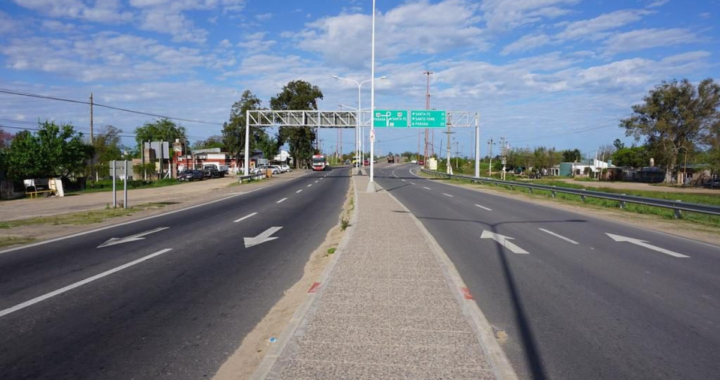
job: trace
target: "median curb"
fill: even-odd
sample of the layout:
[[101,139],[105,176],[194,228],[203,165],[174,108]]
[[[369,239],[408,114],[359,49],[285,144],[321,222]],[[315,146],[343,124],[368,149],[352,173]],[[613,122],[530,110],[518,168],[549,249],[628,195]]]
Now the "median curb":
[[495,338],[493,328],[473,298],[455,266],[439,244],[418,218],[403,204],[388,191],[384,191],[412,218],[418,228],[428,241],[431,250],[435,256],[454,295],[460,302],[463,310],[478,338],[484,351],[488,358],[493,369],[496,379],[509,380],[518,380],[518,377],[511,365],[504,352]]
[[358,216],[359,202],[358,192],[355,186],[354,177],[350,174],[351,180],[350,184],[353,190],[354,208],[350,222],[335,252],[331,261],[318,279],[309,290],[306,298],[293,315],[288,324],[279,336],[277,345],[272,346],[267,353],[249,380],[262,380],[266,378],[294,335],[297,330],[310,312],[314,312],[317,308],[317,302],[324,292],[328,279],[339,259],[346,250],[350,240],[356,228]]

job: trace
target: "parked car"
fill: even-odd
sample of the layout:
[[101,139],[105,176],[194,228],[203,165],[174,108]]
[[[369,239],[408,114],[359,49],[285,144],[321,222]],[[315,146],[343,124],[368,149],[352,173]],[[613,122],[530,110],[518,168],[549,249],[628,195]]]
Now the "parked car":
[[417,164],[418,163],[417,160],[413,160],[412,159],[411,164]]
[[368,166],[370,165],[369,160],[365,159],[363,163],[364,166]]
[[420,160],[419,159],[418,164],[422,166],[423,165],[425,164],[424,160]]
[[178,180],[181,181],[191,181],[198,180],[202,181],[204,178],[204,174],[202,171],[198,170],[185,170],[178,175]]
[[284,172],[289,172],[293,170],[288,166],[290,165],[285,164],[281,164],[280,167],[282,168]]
[[215,166],[205,166],[203,170],[204,176],[206,178],[219,178],[223,176],[217,169]]
[[[218,169],[218,165],[205,165],[203,169],[204,170],[209,170],[211,173],[211,177],[214,178],[219,178],[223,177],[228,173],[227,169],[224,170]],[[227,166],[220,166],[221,168],[223,167],[227,168]]]
[[276,174],[284,173],[280,165],[269,165],[269,169],[270,168],[274,171],[271,173]]
[[708,181],[702,185],[704,186],[702,187],[709,188],[716,188],[720,189],[720,180],[710,180],[712,181]]

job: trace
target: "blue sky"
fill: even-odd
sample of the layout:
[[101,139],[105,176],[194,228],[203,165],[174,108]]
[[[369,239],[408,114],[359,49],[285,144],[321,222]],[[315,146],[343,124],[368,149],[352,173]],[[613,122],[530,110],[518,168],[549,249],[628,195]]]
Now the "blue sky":
[[[709,77],[718,80],[718,21],[720,0],[644,0],[606,1],[554,0],[453,0],[397,1],[377,0],[377,74],[390,78],[378,83],[376,108],[423,109],[425,105],[425,70],[432,70],[432,108],[480,112],[483,156],[487,139],[504,137],[515,147],[553,146],[558,149],[579,148],[587,154],[618,137],[631,142],[617,126],[619,119],[629,115],[631,106],[662,80],[687,78],[695,82]],[[182,118],[223,123],[228,117],[231,105],[246,88],[257,94],[265,103],[290,80],[303,79],[321,87],[325,96],[320,108],[335,111],[339,104],[356,105],[356,86],[334,80],[332,74],[363,80],[369,78],[371,0],[3,0],[0,4],[0,88],[85,100],[92,91],[96,102]],[[71,123],[86,133],[90,126],[87,106],[0,95],[0,125],[30,128],[39,118]],[[408,130],[378,130],[378,149],[382,152],[417,150],[417,132]],[[112,124],[130,135],[137,126],[152,118],[96,108],[95,126]],[[192,140],[220,134],[220,126],[184,122]],[[468,156],[474,141],[468,129],[454,135]],[[321,131],[323,147],[335,146],[337,131]],[[344,152],[352,150],[353,131],[344,131]],[[364,105],[369,105],[369,91],[363,91]],[[436,146],[446,136],[436,133]]]

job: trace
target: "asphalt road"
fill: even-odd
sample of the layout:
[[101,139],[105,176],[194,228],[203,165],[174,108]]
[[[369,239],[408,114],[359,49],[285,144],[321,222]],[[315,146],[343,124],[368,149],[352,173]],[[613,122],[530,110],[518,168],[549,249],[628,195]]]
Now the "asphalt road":
[[[409,170],[419,170],[417,165],[380,166],[376,171],[376,182],[394,195],[420,220],[443,248],[459,271],[478,304],[492,325],[507,332],[508,338],[502,346],[520,377],[524,379],[718,379],[720,371],[720,247],[589,217],[580,208],[574,213],[452,186],[415,176]],[[609,234],[634,239],[645,241],[615,241]],[[501,234],[515,240],[504,240],[493,234]]]
[[[322,242],[329,229],[336,225],[349,184],[349,169],[313,173],[297,179],[187,210],[34,247],[0,253],[0,379],[147,379],[154,378],[191,379],[210,378],[236,349],[244,337],[282,296],[284,291],[300,279],[309,256]],[[277,238],[247,248],[243,240],[264,234]],[[98,248],[107,241],[152,232],[138,239]]]

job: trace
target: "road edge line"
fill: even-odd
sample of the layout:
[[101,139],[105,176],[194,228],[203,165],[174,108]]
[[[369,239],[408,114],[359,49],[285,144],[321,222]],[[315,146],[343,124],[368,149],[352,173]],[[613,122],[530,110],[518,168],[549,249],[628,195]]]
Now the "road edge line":
[[317,301],[324,293],[327,288],[328,278],[335,267],[339,259],[345,251],[356,228],[359,211],[359,199],[357,190],[355,184],[355,176],[352,175],[352,168],[350,172],[351,179],[350,184],[353,190],[354,208],[350,222],[335,252],[331,261],[324,270],[316,282],[321,283],[319,291],[308,293],[305,299],[295,312],[291,319],[278,337],[278,344],[272,346],[248,380],[264,380],[270,373],[297,330],[311,312],[315,312],[317,308]]
[[389,192],[386,192],[403,210],[407,212],[430,244],[429,245],[439,263],[446,280],[449,284],[454,296],[461,304],[463,310],[469,320],[471,327],[475,330],[477,337],[487,356],[496,378],[504,380],[518,380],[518,376],[494,336],[492,327],[475,300],[466,298],[462,290],[467,288],[455,266],[442,248],[432,235],[412,212],[401,202]]

